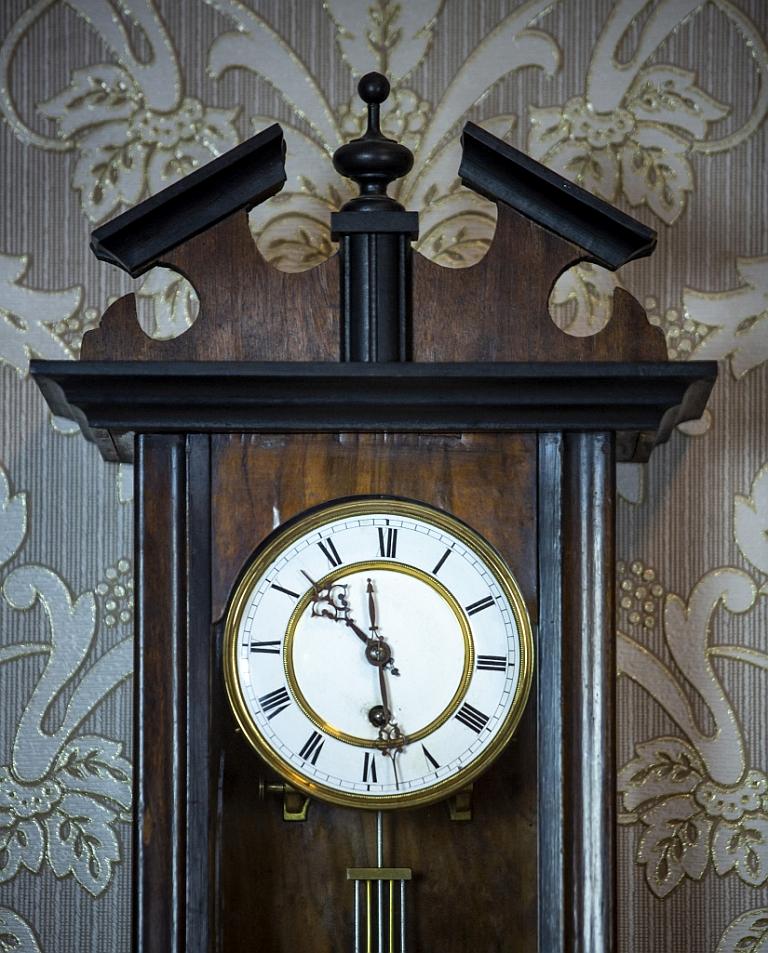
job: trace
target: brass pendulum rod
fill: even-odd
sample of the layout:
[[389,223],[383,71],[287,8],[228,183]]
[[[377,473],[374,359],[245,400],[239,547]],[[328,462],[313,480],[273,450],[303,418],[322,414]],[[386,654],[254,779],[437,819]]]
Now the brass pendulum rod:
[[361,896],[361,883],[357,880],[354,885],[354,953],[361,953],[360,935],[361,921]]
[[372,953],[372,923],[371,900],[371,881],[366,881],[366,953]]
[[[383,888],[384,884],[382,878],[377,881],[377,907],[378,949],[377,953],[385,953],[384,948]],[[381,811],[377,811],[376,818],[376,845],[377,867],[383,870],[383,815]]]
[[[348,868],[347,879],[354,881],[354,953],[406,953],[406,936],[407,932],[405,883],[412,878],[412,871],[408,868],[384,867],[384,815],[379,810],[376,815],[376,866],[365,868]],[[376,888],[375,901],[373,886],[375,882]],[[365,899],[363,900],[363,884],[365,888]],[[376,948],[374,951],[374,935],[376,940]]]

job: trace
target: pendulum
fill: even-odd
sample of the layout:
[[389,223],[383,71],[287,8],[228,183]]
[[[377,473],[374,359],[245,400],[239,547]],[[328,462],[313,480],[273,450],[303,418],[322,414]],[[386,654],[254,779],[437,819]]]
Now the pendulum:
[[[384,867],[383,811],[377,811],[376,816],[376,867],[347,868],[347,879],[354,882],[354,953],[407,953],[406,881],[413,879],[411,869],[402,867]],[[374,950],[374,936],[377,944]]]

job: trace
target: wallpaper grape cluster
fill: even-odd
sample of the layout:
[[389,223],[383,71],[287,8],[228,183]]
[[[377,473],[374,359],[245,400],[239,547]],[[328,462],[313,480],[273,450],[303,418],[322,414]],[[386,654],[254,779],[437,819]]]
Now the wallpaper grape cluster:
[[618,605],[620,880],[621,949],[627,953],[768,953],[768,97],[768,6],[761,0],[137,0],[5,0],[0,7],[0,395],[0,950],[21,953],[128,952],[131,765],[132,488],[130,468],[106,465],[70,422],[52,418],[28,376],[29,358],[76,359],[82,337],[114,297],[135,287],[145,331],[161,338],[181,334],[197,314],[195,292],[181,276],[157,268],[136,284],[93,259],[86,246],[90,229],[277,120],[288,141],[288,186],[251,215],[253,238],[274,266],[291,272],[311,267],[333,253],[327,218],[352,192],[329,163],[332,150],[361,130],[362,112],[353,94],[357,77],[373,68],[388,73],[393,91],[383,115],[384,131],[415,151],[415,166],[395,191],[402,204],[421,213],[420,252],[449,267],[467,267],[482,257],[494,233],[494,208],[458,185],[458,131],[468,117],[660,231],[653,259],[628,265],[618,276],[588,265],[567,272],[552,289],[551,315],[569,333],[592,334],[606,323],[617,282],[634,292],[666,335],[670,358],[721,360],[720,379],[705,417],[680,429],[647,467],[620,466]]

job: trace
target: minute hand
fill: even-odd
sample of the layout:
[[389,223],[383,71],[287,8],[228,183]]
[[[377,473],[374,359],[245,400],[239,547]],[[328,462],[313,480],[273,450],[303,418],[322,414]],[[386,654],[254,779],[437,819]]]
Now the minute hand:
[[[373,582],[369,577],[366,588],[371,637],[378,651],[377,656],[379,683],[382,705],[386,714],[388,722],[392,717],[392,710],[389,699],[385,666],[391,659],[391,651],[382,638],[378,631],[375,592]],[[374,661],[370,656],[368,651],[369,660]]]
[[392,710],[389,701],[385,670],[383,666],[378,667],[380,692],[383,706],[388,717],[388,722],[392,717]]
[[374,596],[375,591],[373,585],[372,580],[368,578],[366,588],[368,599],[368,608],[370,624],[370,629],[372,636],[377,635],[376,602]]

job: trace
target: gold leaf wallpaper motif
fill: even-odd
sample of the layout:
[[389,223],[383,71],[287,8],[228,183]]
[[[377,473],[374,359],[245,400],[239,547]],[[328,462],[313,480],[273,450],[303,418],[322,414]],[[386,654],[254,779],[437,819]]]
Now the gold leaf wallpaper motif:
[[[353,94],[357,76],[373,68],[388,72],[393,92],[383,112],[383,129],[415,151],[414,169],[395,189],[398,199],[421,216],[420,252],[449,267],[467,267],[485,254],[495,227],[494,208],[458,185],[460,124],[468,117],[659,230],[659,247],[652,260],[629,264],[617,277],[590,265],[565,273],[551,292],[552,318],[571,333],[592,334],[609,319],[611,293],[619,281],[645,303],[651,321],[664,329],[672,359],[715,358],[724,363],[710,407],[702,421],[679,430],[647,467],[620,467],[618,610],[620,930],[623,953],[768,953],[768,195],[768,7],[760,0],[239,0],[7,0],[0,7],[0,162],[4,201],[0,229],[0,816],[0,948],[47,953],[129,950],[131,759],[130,716],[132,595],[130,467],[108,467],[70,424],[51,417],[28,376],[29,357],[76,358],[83,335],[114,297],[135,285],[88,254],[89,229],[277,120],[289,141],[286,190],[251,213],[253,239],[277,268],[305,270],[333,254],[327,216],[352,194],[329,162],[334,148],[359,132],[363,114]],[[181,334],[197,314],[195,290],[176,274],[156,268],[136,284],[143,328],[159,338]]]
[[758,908],[747,912],[739,917],[730,925],[717,948],[716,953],[763,953],[768,947],[768,909]]
[[6,949],[17,951],[17,953],[40,953],[40,949],[31,927],[19,916],[10,910],[0,906],[0,940]]

